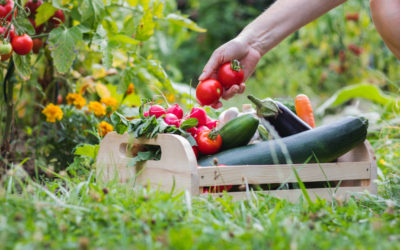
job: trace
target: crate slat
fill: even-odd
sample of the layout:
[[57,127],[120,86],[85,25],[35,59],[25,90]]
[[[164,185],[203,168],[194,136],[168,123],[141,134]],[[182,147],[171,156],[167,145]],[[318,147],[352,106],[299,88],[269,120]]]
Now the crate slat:
[[[315,200],[317,196],[323,199],[330,201],[335,197],[341,197],[346,200],[350,195],[368,190],[368,187],[339,187],[335,193],[335,188],[323,188],[307,189],[308,194],[312,200]],[[277,198],[285,199],[291,202],[298,202],[301,195],[303,195],[301,189],[293,189],[289,190],[283,190],[261,191],[254,191],[254,193],[261,193],[270,195]],[[240,192],[229,192],[228,195],[232,196],[233,200],[242,200],[247,199],[252,197],[252,193]],[[223,197],[223,194],[219,193],[214,193],[209,195],[211,195],[215,198],[219,197]],[[204,197],[206,197],[210,194],[200,194]]]
[[[274,183],[297,182],[292,166],[286,165],[243,165],[241,166],[226,166],[220,167],[216,166],[212,167],[199,167],[198,170],[199,182],[200,186],[236,185],[241,185],[246,183],[246,179],[248,184],[269,184]],[[300,179],[304,182],[326,181],[349,180],[371,179],[371,164],[367,161],[363,161],[361,162],[343,162],[331,163],[309,164],[293,164],[293,166],[299,174]]]

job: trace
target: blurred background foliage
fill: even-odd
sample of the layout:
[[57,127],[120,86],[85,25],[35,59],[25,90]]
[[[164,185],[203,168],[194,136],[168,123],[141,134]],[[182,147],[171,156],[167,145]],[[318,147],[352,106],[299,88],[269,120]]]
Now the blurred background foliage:
[[[398,61],[385,45],[374,27],[370,14],[368,1],[357,0],[349,1],[309,24],[290,36],[264,56],[260,61],[253,77],[248,80],[246,93],[252,93],[259,97],[292,97],[301,92],[311,96],[315,105],[319,105],[322,101],[327,99],[336,91],[342,87],[354,84],[365,83],[372,84],[395,95],[399,89],[400,69]],[[219,46],[233,38],[240,32],[242,28],[269,6],[273,1],[252,0],[244,1],[181,0],[177,2],[178,7],[183,13],[187,14],[202,27],[208,29],[206,33],[192,34],[190,38],[180,44],[180,48],[172,47],[168,54],[164,52],[162,60],[167,69],[176,81],[197,83],[197,78],[212,52]],[[247,102],[246,95],[240,95],[225,103],[229,106]]]

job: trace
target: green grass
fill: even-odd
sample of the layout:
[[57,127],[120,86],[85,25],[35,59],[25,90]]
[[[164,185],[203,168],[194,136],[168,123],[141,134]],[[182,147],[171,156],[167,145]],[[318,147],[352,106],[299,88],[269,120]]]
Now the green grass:
[[[66,249],[86,248],[121,249],[156,249],[160,248],[181,249],[258,249],[262,248],[287,249],[396,249],[400,244],[400,217],[399,213],[400,185],[398,158],[400,143],[398,139],[399,128],[382,130],[381,134],[369,138],[375,148],[381,172],[379,183],[379,195],[357,194],[347,201],[337,200],[330,202],[321,200],[309,205],[304,199],[296,205],[261,194],[250,200],[234,202],[228,197],[212,200],[207,198],[191,197],[184,193],[174,196],[170,194],[142,188],[134,188],[132,184],[103,183],[97,182],[92,174],[84,177],[69,177],[61,176],[52,180],[42,181],[41,185],[28,178],[21,179],[15,169],[3,177],[0,189],[0,249],[28,249],[37,248]],[[387,145],[386,140],[392,140],[393,144]]]

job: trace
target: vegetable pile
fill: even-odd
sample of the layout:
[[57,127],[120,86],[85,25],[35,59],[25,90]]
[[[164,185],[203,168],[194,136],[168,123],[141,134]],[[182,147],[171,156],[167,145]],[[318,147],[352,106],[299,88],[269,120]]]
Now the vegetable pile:
[[[159,133],[171,133],[181,135],[188,139],[198,160],[198,166],[206,166],[282,164],[313,162],[332,162],[361,143],[366,139],[368,125],[368,121],[361,117],[347,117],[333,123],[315,128],[315,122],[311,103],[307,96],[301,94],[295,97],[291,109],[281,102],[268,98],[261,100],[251,95],[247,97],[255,107],[250,104],[243,105],[243,110],[241,114],[237,108],[231,108],[220,113],[218,120],[211,118],[202,107],[193,107],[186,115],[177,103],[166,108],[160,105],[143,105],[140,109],[140,118],[133,120],[129,123],[128,130],[134,137],[154,137]],[[221,66],[218,72],[218,79],[210,79],[200,82],[196,90],[196,96],[200,105],[212,105],[219,101],[223,91],[243,81],[243,72],[238,61],[234,61]],[[133,158],[132,165],[139,161],[154,159],[160,159],[160,148],[145,147]],[[230,190],[233,186],[221,186],[212,188],[205,188],[203,192],[220,192],[224,190]]]

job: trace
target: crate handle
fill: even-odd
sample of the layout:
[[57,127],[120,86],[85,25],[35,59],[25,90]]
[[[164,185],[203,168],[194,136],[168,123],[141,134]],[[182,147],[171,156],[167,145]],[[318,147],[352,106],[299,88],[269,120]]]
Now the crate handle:
[[[184,138],[180,136],[171,134],[159,134],[155,139],[148,139],[136,138],[130,139],[127,133],[120,135],[114,132],[110,132],[101,141],[96,163],[96,170],[99,177],[106,181],[113,179],[118,174],[119,181],[125,182],[135,178],[137,183],[145,185],[149,182],[160,187],[160,189],[169,192],[174,185],[177,190],[188,190],[193,194],[198,194],[199,184],[197,168],[197,161],[193,151],[188,141]],[[125,150],[121,150],[121,145],[129,143],[138,144],[159,145],[161,148],[161,159],[157,161],[150,160],[145,162],[139,166],[131,167],[127,167],[130,159]]]

